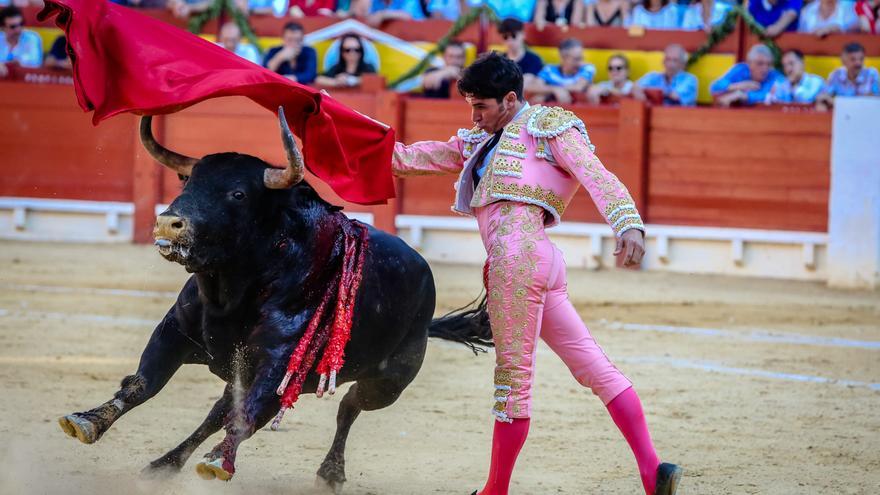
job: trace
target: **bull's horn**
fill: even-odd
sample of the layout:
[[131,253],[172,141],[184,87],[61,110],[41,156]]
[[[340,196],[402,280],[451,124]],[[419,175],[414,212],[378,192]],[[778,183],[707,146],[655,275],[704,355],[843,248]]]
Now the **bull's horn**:
[[152,133],[152,126],[151,128],[152,116],[146,115],[141,117],[140,126],[140,138],[144,147],[155,160],[167,167],[184,176],[190,176],[194,165],[199,161],[194,158],[179,154],[164,147],[156,141]]
[[288,161],[287,167],[283,169],[267,168],[264,173],[264,182],[267,188],[274,189],[287,189],[292,187],[304,179],[304,159],[302,154],[296,145],[294,138],[287,123],[284,112],[282,107],[279,107],[278,114],[279,122],[281,129],[281,135]]

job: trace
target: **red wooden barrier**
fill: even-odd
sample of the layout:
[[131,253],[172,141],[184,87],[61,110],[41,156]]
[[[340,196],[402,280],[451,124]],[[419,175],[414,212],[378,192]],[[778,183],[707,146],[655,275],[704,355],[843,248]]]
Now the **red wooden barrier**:
[[816,113],[787,113],[774,110],[744,109],[739,110],[654,108],[650,119],[648,198],[648,221],[654,223],[817,231],[827,231],[831,115]]
[[[627,185],[647,220],[653,223],[826,231],[831,119],[829,114],[783,112],[777,109],[651,108],[627,99],[618,106],[571,106],[586,124],[601,161]],[[117,116],[96,128],[90,125],[90,117],[77,107],[71,86],[3,83],[0,92],[0,196],[11,196],[134,202],[136,207],[135,239],[147,241],[154,219],[154,204],[171,202],[181,188],[176,176],[153,162],[142,150],[136,134],[137,119],[130,115]],[[276,121],[270,113],[241,97],[211,100],[174,115],[154,118],[155,133],[168,147],[193,156],[232,150],[254,155],[279,165],[284,159]],[[397,129],[397,139],[406,142],[429,139],[445,139],[470,123],[469,107],[462,99],[442,101],[400,96],[388,91],[379,93],[341,92],[335,95],[340,101]],[[310,181],[326,200],[345,206],[348,211],[373,213],[375,225],[393,232],[395,214],[451,215],[454,176],[399,180],[398,200],[377,208],[344,203],[318,179]],[[587,195],[580,192],[566,214],[566,221],[602,221]]]
[[82,112],[76,104],[72,86],[1,83],[0,88],[0,196],[11,196],[109,201],[131,201],[134,180],[132,166],[134,126],[134,116],[124,115],[107,122],[96,130],[91,124],[91,116]]

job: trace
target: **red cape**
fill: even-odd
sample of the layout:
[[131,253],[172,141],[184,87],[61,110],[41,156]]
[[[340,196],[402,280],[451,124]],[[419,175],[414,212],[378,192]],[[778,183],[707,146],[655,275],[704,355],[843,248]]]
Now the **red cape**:
[[302,139],[306,164],[310,171],[323,180],[344,200],[362,204],[379,204],[395,196],[390,164],[394,141],[394,130],[346,107],[318,90],[298,84],[246,60],[223,48],[173,26],[104,0],[46,0],[46,6],[37,16],[41,21],[57,14],[56,24],[65,31],[74,72],[75,89],[79,104],[86,111],[94,111],[93,124],[122,112],[150,115],[173,113],[206,99],[225,96],[245,96],[274,113],[283,105],[291,130]]

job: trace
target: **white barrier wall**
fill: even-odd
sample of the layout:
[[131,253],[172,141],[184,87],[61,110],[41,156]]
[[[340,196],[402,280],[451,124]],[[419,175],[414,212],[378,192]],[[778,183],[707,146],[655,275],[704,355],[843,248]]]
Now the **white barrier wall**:
[[828,281],[830,286],[852,288],[880,288],[880,98],[836,98],[832,131],[831,186],[829,205],[829,268]]
[[[820,233],[721,228],[653,225],[648,224],[647,253],[642,267],[648,270],[822,281],[827,280],[827,235]],[[398,234],[430,261],[476,264],[485,262],[485,252],[474,220],[469,218],[401,215],[397,219]],[[606,224],[564,223],[547,231],[563,252],[569,268],[595,269],[615,267],[613,252],[616,244],[612,231]]]

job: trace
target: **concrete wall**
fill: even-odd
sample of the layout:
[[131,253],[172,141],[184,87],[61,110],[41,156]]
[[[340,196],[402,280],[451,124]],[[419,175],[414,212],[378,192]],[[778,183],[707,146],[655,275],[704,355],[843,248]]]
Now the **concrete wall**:
[[831,188],[829,206],[829,234],[831,241],[829,248],[830,265],[828,282],[832,286],[854,288],[880,288],[880,152],[878,148],[878,125],[880,121],[880,98],[836,98],[833,122],[831,168]]

